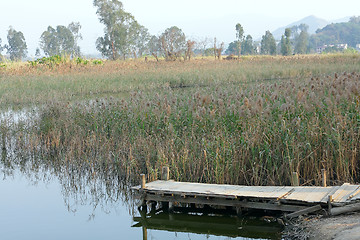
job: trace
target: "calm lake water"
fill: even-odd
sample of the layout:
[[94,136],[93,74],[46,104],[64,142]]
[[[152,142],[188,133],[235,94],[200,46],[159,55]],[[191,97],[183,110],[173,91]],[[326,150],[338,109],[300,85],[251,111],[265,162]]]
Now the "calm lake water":
[[2,161],[0,165],[1,178],[0,183],[0,231],[2,240],[35,239],[60,239],[144,239],[146,234],[148,239],[262,239],[281,239],[279,226],[267,223],[258,219],[241,219],[234,217],[209,216],[161,213],[150,216],[141,216],[134,206],[135,201],[122,189],[116,197],[112,192],[108,195],[100,189],[91,186],[95,182],[88,182],[89,186],[82,186],[78,189],[62,179],[54,173],[36,172],[21,170],[11,167],[5,167]]
[[[141,215],[136,206],[137,200],[132,196],[128,183],[124,182],[120,176],[121,172],[117,166],[110,166],[93,168],[88,164],[84,164],[87,160],[66,161],[52,158],[51,156],[46,159],[39,158],[35,153],[18,151],[14,139],[2,139],[0,146],[0,240],[45,240],[84,239],[88,240],[97,239],[129,239],[133,240],[140,239],[158,240],[179,239],[191,239],[195,240],[210,239],[281,239],[281,228],[278,224],[265,222],[259,218],[239,218],[232,216],[228,216],[192,214],[172,214],[160,212],[156,214]],[[9,120],[17,122],[26,117],[26,113],[14,113],[10,111],[0,115],[0,124]]]

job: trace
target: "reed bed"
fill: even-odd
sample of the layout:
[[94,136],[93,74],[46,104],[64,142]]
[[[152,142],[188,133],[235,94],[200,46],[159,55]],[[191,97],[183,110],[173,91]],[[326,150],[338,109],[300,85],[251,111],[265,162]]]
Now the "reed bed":
[[300,80],[314,76],[320,77],[338,72],[349,72],[358,71],[360,64],[360,54],[350,55],[341,55],[316,55],[304,56],[278,57],[256,56],[244,57],[239,61],[216,61],[212,59],[204,59],[198,58],[193,61],[181,62],[150,61],[146,62],[142,59],[125,61],[106,61],[102,64],[96,65],[89,64],[85,65],[67,62],[52,67],[33,65],[26,63],[10,63],[4,68],[0,68],[0,108],[8,107],[17,108],[37,106],[55,101],[66,102],[74,102],[112,96],[118,98],[127,98],[132,91],[153,92],[169,87],[176,88],[196,87],[200,88],[217,85],[246,84],[260,84],[265,81],[275,82],[282,79],[296,79]]
[[327,76],[297,78],[266,81],[214,81],[207,85],[193,88],[175,88],[166,84],[160,89],[154,88],[150,91],[131,91],[126,98],[108,97],[74,103],[54,101],[41,107],[34,118],[34,124],[17,132],[17,149],[22,149],[29,156],[35,156],[60,166],[76,165],[79,173],[84,172],[94,175],[115,172],[119,178],[133,180],[141,173],[146,173],[149,180],[158,179],[162,166],[170,166],[171,176],[174,180],[186,181],[254,185],[290,185],[290,172],[299,172],[301,184],[308,185],[321,185],[321,169],[327,169],[332,184],[360,181],[360,159],[359,155],[360,141],[360,73],[344,73]]

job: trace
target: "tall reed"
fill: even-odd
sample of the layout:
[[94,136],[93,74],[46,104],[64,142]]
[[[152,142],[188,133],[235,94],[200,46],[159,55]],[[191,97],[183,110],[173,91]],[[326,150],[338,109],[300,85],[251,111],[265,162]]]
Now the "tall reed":
[[116,171],[120,177],[130,179],[141,173],[147,173],[148,180],[153,180],[159,177],[161,166],[170,166],[171,175],[175,180],[217,183],[256,185],[290,185],[290,173],[297,170],[303,184],[318,185],[321,181],[321,169],[327,169],[333,184],[344,182],[359,182],[360,114],[360,75],[356,73],[343,73],[325,77],[309,77],[304,80],[294,79],[287,79],[254,83],[244,82],[237,82],[229,84],[216,84],[195,88],[174,88],[167,86],[151,91],[133,91],[128,98],[119,99],[110,97],[76,103],[53,102],[42,107],[33,127],[27,129],[28,135],[17,143],[33,155],[52,156],[53,160],[61,165],[78,164],[82,170],[95,174],[102,170]]

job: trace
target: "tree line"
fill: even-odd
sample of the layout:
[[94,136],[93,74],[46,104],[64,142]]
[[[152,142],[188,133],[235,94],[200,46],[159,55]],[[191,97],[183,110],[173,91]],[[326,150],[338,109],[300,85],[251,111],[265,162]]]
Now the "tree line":
[[[217,44],[216,38],[212,40],[207,38],[199,41],[188,39],[182,30],[175,26],[169,27],[161,34],[157,36],[149,33],[147,28],[138,23],[133,15],[124,10],[122,2],[117,0],[94,0],[92,4],[96,7],[99,20],[104,26],[104,36],[100,37],[96,40],[96,48],[104,57],[112,60],[141,57],[145,55],[151,55],[158,61],[160,56],[170,61],[182,58],[189,61],[194,54],[212,55],[219,59],[224,49],[224,43]],[[260,54],[267,55],[280,55],[303,54],[313,52],[318,44],[328,41],[339,41],[339,39],[327,39],[327,33],[330,32],[334,36],[340,36],[332,33],[336,30],[348,28],[347,40],[355,43],[358,39],[351,36],[351,31],[355,29],[360,31],[360,22],[359,17],[352,17],[349,23],[330,25],[321,30],[318,30],[317,34],[309,37],[308,30],[308,26],[304,24],[286,29],[281,39],[278,43],[270,31],[266,31],[262,37],[261,41],[254,41],[251,35],[245,35],[244,29],[239,23],[235,25],[236,36],[236,40],[230,43],[224,53],[235,56]],[[80,32],[82,26],[77,22],[73,22],[66,26],[61,25],[54,27],[50,26],[44,31],[40,37],[39,48],[36,49],[35,57],[40,57],[42,54],[46,56],[65,55],[72,57],[79,57],[81,53],[78,41],[82,39]],[[27,46],[23,33],[10,26],[7,35],[8,44],[3,45],[0,38],[0,57],[3,50],[7,50],[11,60],[20,60],[26,57],[27,53]]]

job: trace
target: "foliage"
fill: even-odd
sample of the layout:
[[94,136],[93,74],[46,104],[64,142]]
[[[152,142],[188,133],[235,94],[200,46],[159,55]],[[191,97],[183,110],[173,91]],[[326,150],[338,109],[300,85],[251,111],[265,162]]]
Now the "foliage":
[[253,39],[251,35],[247,35],[245,39],[242,43],[241,52],[242,55],[254,55],[255,51],[254,46]]
[[46,66],[50,68],[58,67],[64,65],[69,64],[70,66],[74,63],[77,65],[83,65],[83,66],[87,65],[91,62],[94,65],[102,65],[104,61],[98,60],[94,60],[90,61],[86,59],[79,57],[76,58],[71,60],[69,57],[67,57],[59,55],[53,55],[55,56],[39,58],[33,61],[28,61],[31,66],[34,67],[42,66]]
[[0,58],[2,55],[3,48],[2,44],[2,40],[0,37]]
[[232,41],[234,42],[231,42],[225,52],[225,54],[230,55],[234,55],[238,53],[238,49],[236,48],[238,48],[237,41]]
[[59,55],[54,55],[50,57],[44,57],[33,61],[29,61],[30,65],[33,67],[35,67],[39,65],[44,65],[50,67],[52,67],[57,66],[66,62],[67,61],[66,58]]
[[160,39],[156,36],[151,36],[147,44],[147,48],[149,53],[150,54],[155,57],[158,62],[159,60],[158,58],[161,53],[161,46]]
[[244,30],[241,24],[239,22],[235,27],[236,31],[236,35],[237,43],[236,41],[237,47],[237,53],[238,57],[240,57],[242,45],[242,43],[244,39]]
[[91,62],[95,65],[103,65],[104,64],[102,60],[96,60],[96,59]]
[[356,44],[360,44],[360,24],[356,17],[353,17],[349,22],[341,23],[330,24],[323,28],[318,30],[316,34],[312,35],[310,39],[311,45],[314,49],[318,46],[333,44],[347,44],[351,47],[355,48]]
[[302,30],[300,34],[296,40],[295,47],[295,49],[294,50],[296,54],[305,54],[309,52],[308,50],[309,40],[309,36],[306,30]]
[[292,54],[291,43],[290,38],[291,34],[291,30],[290,28],[286,28],[285,30],[285,34],[282,36],[281,41],[281,54],[284,56],[288,56]]
[[96,48],[103,56],[113,60],[119,59],[122,55],[124,59],[129,56],[132,55],[136,57],[144,52],[147,41],[149,37],[147,29],[138,23],[132,15],[124,10],[121,2],[117,0],[94,0],[93,4],[97,9],[97,14],[101,23],[105,24],[105,34],[103,37],[99,37],[96,42]]
[[266,55],[276,55],[276,44],[275,39],[270,31],[266,31],[265,33],[266,34],[262,36],[261,45],[261,54]]
[[57,26],[56,29],[50,26],[42,34],[40,38],[40,46],[46,56],[63,55],[80,56],[80,48],[77,43],[78,40],[82,38],[80,33],[79,33],[81,26],[79,23],[75,23],[71,22],[68,27],[62,26]]
[[181,57],[181,55],[185,52],[186,48],[186,39],[185,35],[181,29],[175,26],[171,26],[173,27],[168,28],[163,32],[159,38],[162,53],[166,60],[175,60]]
[[14,61],[21,60],[21,59],[26,57],[27,53],[27,47],[25,39],[23,34],[21,31],[17,31],[10,26],[7,37],[8,43],[9,44],[4,47],[7,49],[7,53],[10,55],[10,59]]

